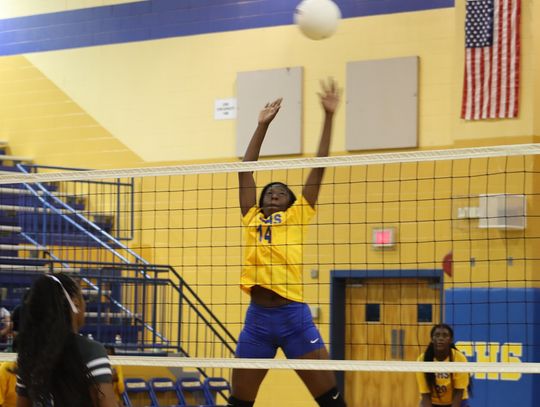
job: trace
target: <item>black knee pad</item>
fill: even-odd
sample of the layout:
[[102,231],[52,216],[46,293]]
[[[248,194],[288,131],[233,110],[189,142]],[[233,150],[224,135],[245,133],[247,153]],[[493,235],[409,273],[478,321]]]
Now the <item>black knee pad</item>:
[[315,399],[320,407],[346,407],[346,404],[344,400],[342,395],[336,387],[334,387],[327,392],[320,396]]
[[227,407],[253,407],[254,403],[254,401],[246,401],[238,399],[231,395],[228,400]]

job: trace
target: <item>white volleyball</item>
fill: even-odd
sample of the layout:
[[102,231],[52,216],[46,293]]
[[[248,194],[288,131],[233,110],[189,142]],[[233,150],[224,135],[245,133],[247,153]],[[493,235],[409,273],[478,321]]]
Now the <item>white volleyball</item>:
[[297,7],[295,11],[294,20],[304,35],[313,40],[319,40],[327,38],[334,34],[338,26],[339,21],[341,17],[341,12],[337,5],[331,0],[303,0]]

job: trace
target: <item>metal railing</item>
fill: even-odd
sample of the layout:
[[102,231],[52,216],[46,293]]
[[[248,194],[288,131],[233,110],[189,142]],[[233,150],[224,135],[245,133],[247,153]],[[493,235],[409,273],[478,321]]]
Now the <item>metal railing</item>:
[[[66,209],[72,208],[82,204],[84,200],[89,200],[86,210],[82,214],[88,218],[93,217],[97,220],[96,224],[106,224],[107,221],[114,220],[115,226],[111,233],[115,240],[126,241],[132,240],[134,236],[134,178],[123,179],[118,178],[111,180],[85,180],[63,181],[62,186],[62,193],[65,199],[51,191],[42,184],[40,190],[50,201],[59,205],[67,204]],[[37,173],[41,171],[87,171],[86,169],[54,166],[19,164],[15,165],[22,173]],[[99,197],[99,199],[92,199],[92,197]],[[103,200],[105,196],[109,198]]]
[[[119,354],[177,354],[188,357],[233,357],[236,339],[199,296],[172,267],[165,265],[143,265],[57,259],[53,253],[47,252],[40,265],[30,270],[22,264],[15,264],[10,271],[0,271],[0,284],[10,290],[19,287],[28,287],[36,277],[45,272],[64,272],[81,281],[81,286],[86,299],[86,324],[81,333],[92,336],[95,340],[114,347]],[[219,375],[223,372],[210,372]],[[178,279],[179,285],[172,279]]]

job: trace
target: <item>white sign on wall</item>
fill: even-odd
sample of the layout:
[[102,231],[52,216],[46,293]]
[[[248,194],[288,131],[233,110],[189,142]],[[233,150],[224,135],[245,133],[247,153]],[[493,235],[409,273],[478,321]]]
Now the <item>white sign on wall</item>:
[[221,120],[236,119],[237,113],[237,101],[234,97],[229,99],[219,99],[215,100],[214,111],[214,120]]

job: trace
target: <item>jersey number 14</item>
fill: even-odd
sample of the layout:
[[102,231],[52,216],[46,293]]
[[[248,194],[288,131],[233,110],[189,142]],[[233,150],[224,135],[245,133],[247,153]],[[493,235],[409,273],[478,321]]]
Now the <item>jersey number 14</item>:
[[272,243],[272,235],[271,226],[267,226],[263,229],[263,225],[258,225],[257,230],[260,243],[261,241],[262,243],[263,239],[267,241],[268,243]]

